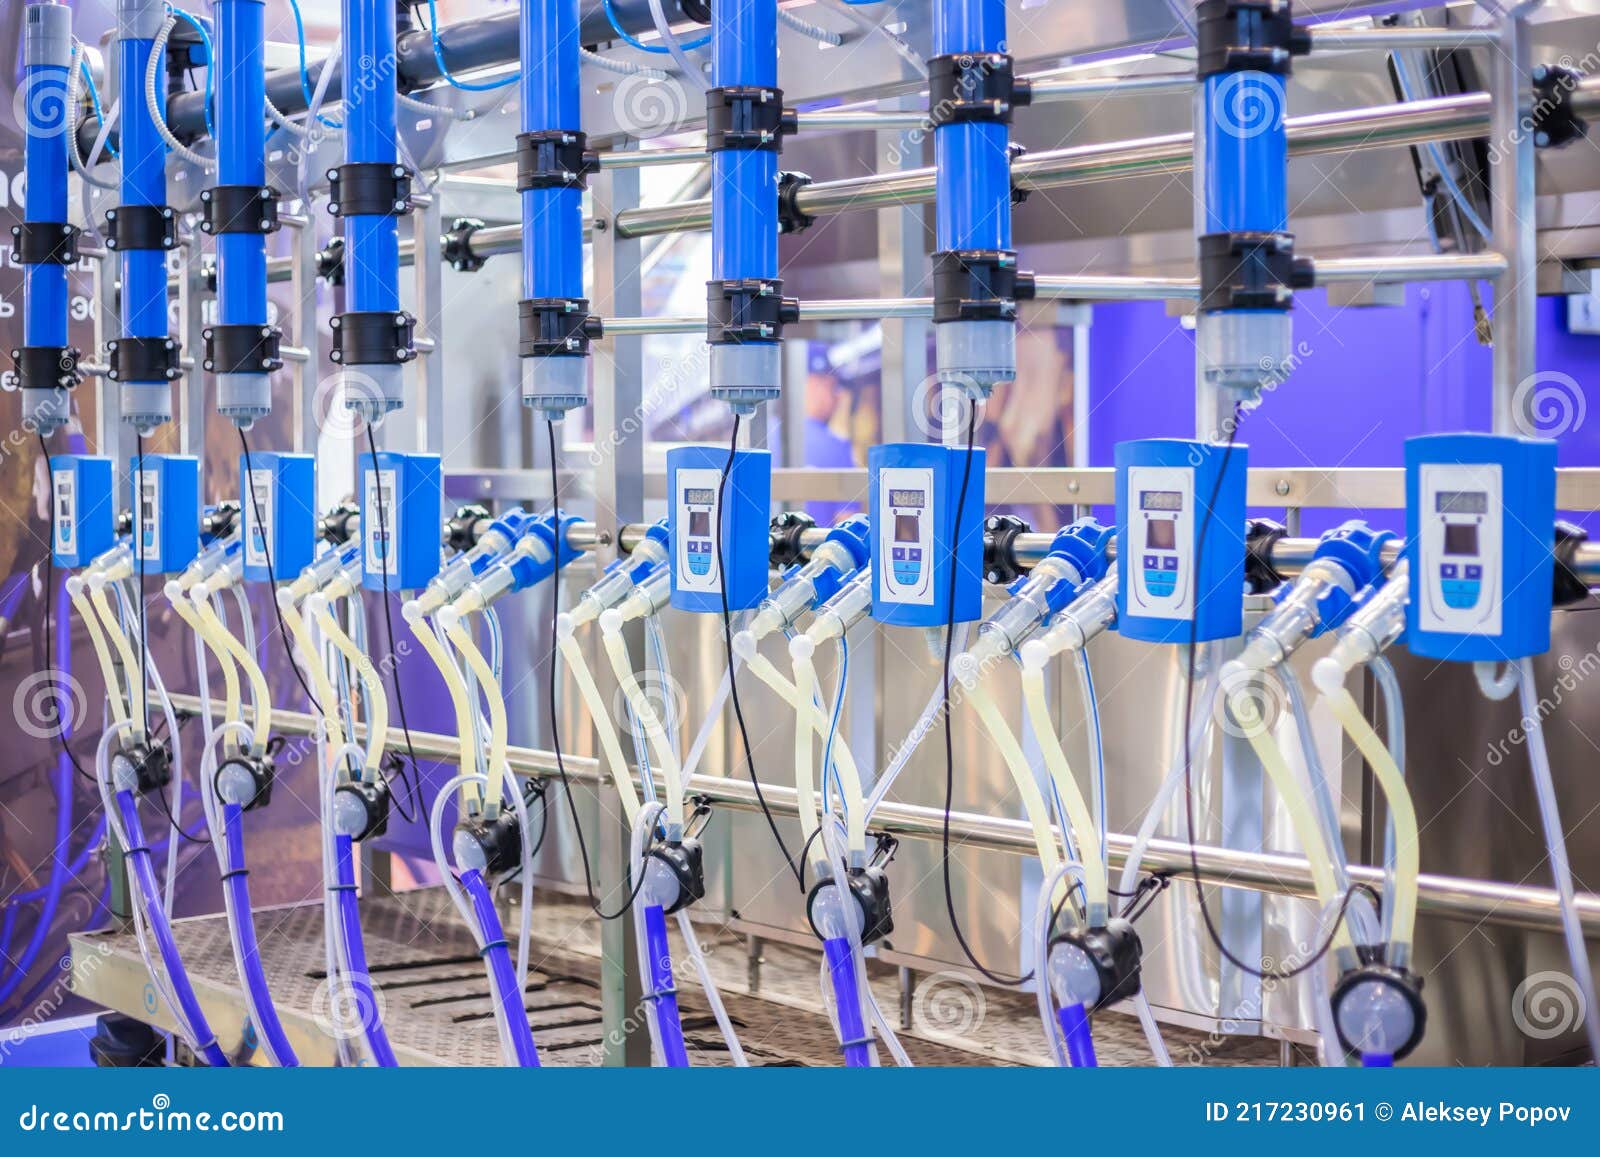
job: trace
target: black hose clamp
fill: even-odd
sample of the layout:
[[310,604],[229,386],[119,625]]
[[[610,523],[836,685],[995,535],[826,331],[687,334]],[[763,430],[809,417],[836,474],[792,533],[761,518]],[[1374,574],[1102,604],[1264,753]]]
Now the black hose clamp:
[[177,217],[171,206],[123,205],[107,211],[105,215],[107,226],[105,237],[107,248],[119,252],[156,251],[169,251],[177,247]]
[[398,365],[408,363],[415,358],[414,340],[415,318],[403,311],[359,311],[335,315],[331,319],[333,338],[330,358],[336,365]]
[[465,553],[477,544],[481,528],[493,522],[493,516],[486,507],[476,503],[460,506],[444,524],[444,544],[455,553]]
[[799,301],[782,295],[782,280],[778,278],[715,279],[707,282],[707,339],[710,344],[742,344],[756,342],[774,342],[782,339],[785,325],[797,322],[799,318]]
[[471,241],[476,232],[486,227],[482,220],[462,217],[454,219],[449,230],[443,235],[441,253],[443,260],[460,273],[473,273],[482,269],[487,259],[474,251]]
[[412,177],[405,165],[380,162],[353,162],[329,170],[327,174],[330,186],[328,211],[336,217],[369,216],[399,217],[411,212]]
[[1560,149],[1587,135],[1588,123],[1577,115],[1573,105],[1573,95],[1584,79],[1582,74],[1562,66],[1540,64],[1531,69],[1534,101],[1530,116],[1535,146],[1541,149]]
[[12,251],[13,262],[18,265],[31,266],[51,264],[72,267],[80,258],[78,247],[81,231],[70,223],[48,222],[24,222],[12,227],[13,244]]
[[1018,270],[1016,252],[1008,250],[942,250],[932,254],[934,313],[935,324],[959,320],[1016,320],[1016,302],[1034,297],[1033,274]]
[[600,172],[599,154],[587,148],[587,135],[583,132],[554,129],[519,133],[517,140],[517,188],[519,192],[539,189],[586,188],[588,176]]
[[269,235],[281,229],[279,217],[280,191],[268,186],[238,185],[219,185],[203,190],[200,195],[203,212],[201,230],[210,235],[241,234]]
[[1588,584],[1579,576],[1576,563],[1579,548],[1588,541],[1588,533],[1583,529],[1563,520],[1558,520],[1555,525],[1554,550],[1554,606],[1559,607],[1570,605],[1588,600],[1591,594]]
[[202,537],[208,544],[228,538],[240,526],[241,506],[237,500],[228,500],[219,503],[202,513],[200,526]]
[[1202,78],[1229,72],[1254,71],[1289,76],[1292,70],[1292,57],[1309,54],[1312,46],[1310,31],[1294,24],[1291,0],[1203,0],[1196,7],[1197,75]]
[[[1030,190],[1019,185],[1012,178],[1010,190],[1010,200],[1013,205],[1020,205],[1026,202],[1031,194]],[[1012,165],[1027,154],[1027,147],[1018,142],[1013,141],[1008,144],[1008,163]]]
[[359,532],[360,508],[353,501],[345,500],[335,506],[318,520],[318,537],[331,545],[338,547],[346,545],[354,539]]
[[82,381],[83,376],[79,368],[80,350],[74,347],[61,347],[26,346],[11,349],[17,384],[22,389],[71,389]]
[[1226,310],[1290,310],[1295,290],[1313,287],[1315,279],[1313,262],[1294,256],[1294,235],[1287,232],[1225,232],[1202,235],[1199,239],[1200,310],[1207,312]]
[[116,382],[144,382],[173,381],[181,377],[181,345],[171,338],[120,337],[107,342],[110,366],[107,377]]
[[1032,527],[1025,519],[1012,515],[995,515],[988,518],[985,523],[984,548],[985,576],[990,583],[1009,584],[1029,570],[1017,558],[1015,547],[1018,536],[1032,532]]
[[1272,562],[1272,552],[1277,542],[1288,536],[1285,525],[1270,519],[1257,518],[1246,520],[1246,535],[1245,582],[1248,590],[1254,594],[1267,593],[1278,588],[1285,580]]
[[802,561],[806,555],[803,540],[805,533],[816,528],[815,519],[805,511],[793,510],[780,512],[771,519],[769,526],[769,561],[774,568],[783,570]]
[[589,313],[589,301],[582,298],[536,298],[519,301],[519,358],[557,356],[586,356],[591,342],[603,336],[601,318]]
[[1413,1019],[1411,1035],[1391,1053],[1394,1060],[1402,1059],[1411,1053],[1423,1039],[1427,1018],[1426,1005],[1422,997],[1423,978],[1406,969],[1385,964],[1382,959],[1383,947],[1375,945],[1357,945],[1357,952],[1363,963],[1341,974],[1329,999],[1340,1045],[1349,1053],[1361,1053],[1361,1042],[1353,1042],[1347,1038],[1339,1013],[1342,1005],[1358,988],[1368,985],[1380,986],[1399,996],[1409,1008]]
[[976,52],[938,55],[928,59],[929,121],[934,128],[957,123],[1011,123],[1014,108],[1032,104],[1032,87],[1029,81],[1014,74],[1014,59],[1006,53]]
[[782,152],[782,137],[795,133],[798,128],[797,112],[783,105],[782,88],[759,86],[716,86],[706,91],[706,128],[707,150],[712,153],[726,150]]
[[274,372],[283,366],[281,355],[282,329],[268,325],[238,324],[208,326],[203,332],[205,347],[203,365],[207,372],[218,374],[257,374]]
[[[1141,988],[1141,968],[1142,946],[1134,926],[1127,919],[1113,918],[1104,926],[1097,928],[1075,928],[1052,937],[1049,947],[1053,951],[1058,945],[1069,945],[1080,951],[1092,965],[1100,983],[1100,995],[1088,1011],[1094,1012],[1138,995]],[[1045,978],[1039,978],[1039,983],[1049,983]]]
[[799,234],[815,223],[815,216],[804,213],[799,207],[797,198],[800,191],[812,183],[810,176],[802,172],[786,172],[779,173],[778,192],[778,215],[780,232],[784,234]]

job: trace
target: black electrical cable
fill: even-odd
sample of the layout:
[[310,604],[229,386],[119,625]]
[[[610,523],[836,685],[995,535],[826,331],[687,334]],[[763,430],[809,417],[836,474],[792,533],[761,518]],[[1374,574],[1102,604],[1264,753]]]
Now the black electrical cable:
[[[42,604],[44,623],[45,669],[55,672],[54,662],[53,631],[56,602],[54,563],[54,547],[56,536],[56,507],[54,491],[54,475],[47,443],[43,433],[38,433],[38,441],[47,476],[48,490],[46,503],[49,514],[49,540],[47,544],[45,592]],[[78,775],[91,783],[98,783],[97,779],[83,767],[76,754],[71,750],[61,715],[59,694],[52,694],[48,701],[57,740]],[[108,694],[116,692],[108,688]]]
[[[1190,617],[1182,733],[1187,845],[1190,870],[1204,927],[1217,950],[1228,962],[1248,975],[1260,980],[1282,981],[1291,979],[1317,966],[1330,950],[1354,896],[1362,890],[1372,895],[1372,889],[1365,885],[1351,885],[1343,896],[1326,939],[1310,958],[1288,969],[1262,969],[1243,960],[1228,948],[1215,924],[1207,902],[1197,853],[1191,732],[1194,705],[1195,653],[1198,642],[1198,622]],[[1243,416],[1243,405],[1235,404],[1221,461],[1195,537],[1194,568],[1197,582],[1202,570],[1201,563],[1205,540]]]
[[144,473],[144,433],[136,431],[136,486],[135,505],[136,509],[134,553],[137,569],[138,589],[139,677],[140,681],[141,731],[147,736],[149,731],[146,584],[146,561],[143,543],[144,526],[142,517],[144,497],[143,477]]
[[[955,600],[960,559],[958,541],[951,544],[952,568],[947,590],[945,635],[942,659],[942,708],[946,771],[941,836],[941,870],[944,898],[947,915],[959,946],[970,964],[994,984],[1016,987],[1026,983],[1034,977],[1032,970],[1019,977],[1010,977],[996,972],[978,960],[964,933],[953,901],[950,844],[954,783],[954,757],[951,718],[950,680],[955,621]],[[965,458],[955,511],[955,522],[960,525],[969,488],[978,415],[976,399],[970,400],[965,443]]]
[[[555,558],[551,581],[551,632],[548,680],[548,706],[554,756],[578,842],[587,898],[591,910],[603,921],[615,920],[628,913],[641,890],[648,874],[640,872],[622,906],[612,913],[605,913],[595,893],[586,840],[564,762],[557,706],[557,633],[560,611],[560,577],[562,553],[565,546],[559,502],[559,477],[554,419],[546,418],[553,515],[556,538]],[[599,719],[595,725],[603,725]]]
[[[409,787],[412,797],[413,813],[409,817],[399,805],[399,792],[391,792],[397,811],[405,822],[412,822],[421,815],[420,774],[409,728],[404,698],[398,676],[398,660],[387,575],[389,555],[386,553],[379,569],[385,627],[389,651],[388,667],[410,763],[409,781],[401,768],[402,783]],[[377,470],[378,451],[371,422],[366,422],[365,430],[374,470]],[[380,527],[388,527],[383,504],[383,487],[380,482],[374,489]],[[391,537],[385,547],[386,552],[395,548]]]
[[[719,477],[714,533],[717,571],[725,651],[731,699],[744,752],[744,762],[762,812],[780,850],[801,891],[805,891],[804,871],[790,854],[767,802],[754,764],[752,748],[738,690],[732,638],[731,614],[727,591],[727,574],[724,562],[724,499],[726,488],[736,456],[741,417],[735,413],[728,455]],[[806,726],[805,720],[800,720],[800,726]]]

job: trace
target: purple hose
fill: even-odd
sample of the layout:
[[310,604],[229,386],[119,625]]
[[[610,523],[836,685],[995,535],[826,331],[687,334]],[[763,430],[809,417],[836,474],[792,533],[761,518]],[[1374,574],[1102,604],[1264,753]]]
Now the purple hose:
[[651,986],[656,1006],[656,1017],[664,1063],[668,1067],[688,1067],[689,1063],[682,1031],[680,1012],[676,995],[674,974],[663,909],[660,905],[650,905],[643,910]]
[[847,1067],[871,1067],[869,1044],[861,1014],[861,1000],[856,981],[852,948],[849,940],[843,936],[824,940],[824,952],[835,997],[841,1050]]
[[1362,1067],[1383,1068],[1393,1068],[1394,1060],[1392,1054],[1384,1053],[1364,1053],[1362,1055]]
[[508,1027],[514,1052],[521,1067],[539,1067],[539,1060],[528,1022],[521,989],[505,937],[504,931],[483,876],[476,868],[461,873],[460,883],[469,896],[486,947],[482,954],[495,982],[500,1006],[499,1013]]
[[397,1067],[397,1060],[383,1024],[377,998],[370,978],[359,917],[351,839],[342,835],[335,838],[339,913],[345,959],[345,971],[355,991],[357,1013],[362,1017],[362,1028],[375,1063],[378,1067]]
[[1098,1067],[1092,1033],[1086,1011],[1081,1003],[1073,1003],[1059,1008],[1058,1017],[1062,1032],[1066,1042],[1071,1066],[1077,1068]]
[[235,913],[244,983],[250,992],[259,1030],[280,1067],[298,1067],[298,1059],[286,1036],[267,983],[259,954],[245,864],[244,843],[240,804],[224,804],[223,821],[230,871],[223,884],[229,891]]
[[228,1061],[206,1020],[173,939],[170,922],[157,900],[159,891],[149,849],[146,845],[134,795],[128,790],[118,790],[115,799],[126,835],[132,846],[125,850],[126,861],[138,882],[140,892],[146,903],[145,916],[184,1018],[199,1040],[198,1049],[211,1067],[228,1067]]

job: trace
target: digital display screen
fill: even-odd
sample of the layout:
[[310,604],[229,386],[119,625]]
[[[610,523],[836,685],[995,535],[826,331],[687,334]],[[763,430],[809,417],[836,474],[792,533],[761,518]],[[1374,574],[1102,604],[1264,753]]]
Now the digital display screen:
[[1142,491],[1140,497],[1140,505],[1142,510],[1149,511],[1168,511],[1177,512],[1183,510],[1183,497],[1181,492],[1175,491]]
[[915,542],[919,540],[919,526],[920,518],[916,515],[895,515],[895,542]]
[[890,505],[894,507],[922,509],[926,501],[926,492],[921,490],[891,489],[889,496]]
[[708,536],[710,532],[710,526],[709,511],[691,511],[689,521],[689,532],[691,536]]
[[712,506],[715,502],[715,490],[711,488],[689,488],[684,491],[684,503],[690,505]]
[[1146,544],[1149,549],[1164,550],[1176,550],[1175,520],[1163,519],[1152,519],[1147,522]]
[[1488,494],[1482,491],[1439,491],[1436,496],[1436,512],[1442,514],[1455,514],[1482,515],[1488,512]]
[[1455,555],[1476,556],[1479,552],[1479,543],[1478,526],[1474,524],[1447,524],[1444,529],[1444,550],[1446,554]]

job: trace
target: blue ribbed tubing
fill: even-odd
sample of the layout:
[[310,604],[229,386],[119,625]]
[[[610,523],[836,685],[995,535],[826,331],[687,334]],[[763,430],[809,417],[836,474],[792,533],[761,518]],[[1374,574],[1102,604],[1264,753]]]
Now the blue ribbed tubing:
[[[62,223],[68,221],[68,167],[67,144],[71,135],[62,128],[68,121],[66,102],[68,75],[67,68],[29,63],[25,71],[26,111],[23,118],[26,131],[26,195],[24,215],[27,222]],[[68,268],[55,264],[25,266],[24,345],[58,348],[68,345]]]
[[664,1064],[668,1067],[688,1067],[689,1063],[682,1031],[680,1012],[675,992],[675,980],[663,908],[659,905],[648,905],[643,912],[651,984]]
[[460,883],[470,899],[485,945],[483,952],[486,965],[494,978],[499,1007],[497,1014],[507,1028],[520,1067],[539,1067],[539,1060],[528,1022],[523,996],[502,924],[485,880],[476,868],[461,873]]
[[841,1049],[846,1067],[870,1067],[871,1063],[865,1025],[861,1013],[861,998],[858,988],[851,943],[846,937],[833,937],[824,940],[824,954],[834,995]]
[[[777,152],[724,149],[713,156],[712,217],[712,278],[719,280],[778,277]],[[718,0],[713,7],[713,69],[715,86],[777,86],[777,0]]]
[[1058,1018],[1067,1047],[1071,1066],[1077,1068],[1098,1067],[1097,1059],[1089,1020],[1084,1006],[1079,1002],[1061,1006],[1058,1010]]
[[[122,117],[120,126],[121,174],[120,199],[122,205],[157,206],[166,205],[165,167],[167,150],[151,118],[144,92],[144,79],[154,43],[153,39],[127,38],[118,41]],[[169,334],[166,252],[154,251],[124,251],[121,255],[122,280],[121,313],[123,336],[141,338],[167,338]],[[164,87],[166,67],[164,50],[157,64],[156,106],[165,116],[166,97]],[[146,383],[157,383],[165,380],[151,377]]]
[[382,1021],[381,1012],[373,987],[365,954],[356,890],[352,839],[342,835],[335,838],[336,879],[339,887],[338,902],[341,937],[344,950],[344,966],[349,982],[355,990],[351,994],[362,1022],[361,1027],[377,1067],[396,1067],[398,1063]]
[[281,1067],[296,1067],[300,1063],[288,1040],[269,989],[260,957],[245,866],[242,809],[239,804],[224,804],[223,823],[231,874],[225,880],[236,915],[243,974],[241,980],[249,989],[258,1021],[257,1028]]
[[[557,130],[576,133],[581,130],[579,10],[578,0],[522,0],[520,30],[522,129],[526,133]],[[573,188],[529,190],[522,193],[523,229],[523,290],[526,298],[583,298],[582,189]]]
[[[1009,126],[990,123],[956,123],[935,128],[936,196],[936,248],[940,251],[963,249],[1012,249]],[[939,0],[934,7],[934,53],[938,55],[1005,52],[1006,16],[1004,0]]]
[[157,951],[185,1020],[197,1038],[196,1044],[207,1064],[213,1067],[229,1067],[227,1059],[216,1039],[201,1008],[173,938],[170,922],[160,904],[160,892],[155,876],[150,849],[147,845],[134,796],[130,791],[120,790],[115,797],[124,831],[131,845],[125,852],[127,865],[139,885],[135,902],[144,902],[146,919],[157,946]]
[[[265,94],[263,0],[216,0],[214,10],[217,25],[215,87],[219,185],[265,186]],[[217,236],[218,322],[225,325],[265,325],[268,319],[266,237],[255,233],[230,233]]]
[[[396,5],[380,0],[342,0],[346,162],[396,164]],[[400,309],[398,223],[392,216],[357,215],[345,217],[347,285],[346,307],[349,312],[395,312]]]

